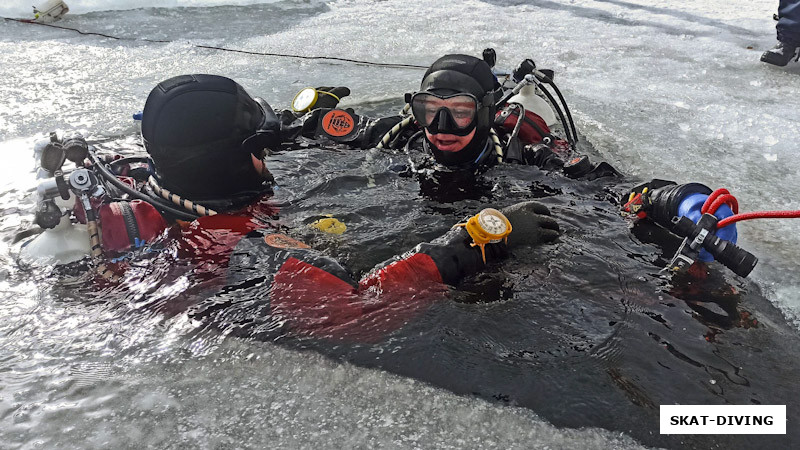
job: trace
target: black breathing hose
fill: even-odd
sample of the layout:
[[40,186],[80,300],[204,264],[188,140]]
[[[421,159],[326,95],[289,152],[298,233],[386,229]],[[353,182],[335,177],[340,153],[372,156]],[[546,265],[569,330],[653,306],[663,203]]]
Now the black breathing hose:
[[179,219],[193,221],[199,217],[190,213],[174,208],[158,198],[140,192],[133,189],[121,181],[105,167],[104,163],[101,161],[90,147],[89,152],[89,157],[104,179],[112,185],[133,197],[149,203],[159,210],[170,214]]
[[417,140],[424,132],[425,131],[421,130],[415,133],[409,138],[404,147],[404,152],[408,153],[413,142]]
[[[548,84],[553,88],[557,95],[564,109],[566,116],[568,117],[569,123],[574,140],[576,144],[578,140],[576,129],[573,118],[566,102],[563,96],[551,78],[545,75],[543,77],[544,82]],[[565,124],[566,129],[567,124]]]
[[544,86],[541,82],[539,85],[542,89],[541,90],[545,95],[551,103],[558,114],[560,120],[564,127],[564,130],[568,141],[573,148],[575,147],[576,143],[575,137],[572,136],[573,128],[570,127],[570,123],[567,122],[566,118],[562,109],[553,96]]
[[518,136],[520,129],[525,117],[525,109],[523,105],[519,103],[513,103],[519,110],[519,114],[517,122],[514,127],[509,139],[509,142]]

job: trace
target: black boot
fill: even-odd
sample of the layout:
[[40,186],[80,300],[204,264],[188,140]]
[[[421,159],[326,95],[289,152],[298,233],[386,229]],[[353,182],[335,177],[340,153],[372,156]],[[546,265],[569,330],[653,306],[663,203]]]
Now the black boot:
[[796,62],[800,56],[798,53],[798,46],[779,41],[776,46],[762,54],[761,61],[778,66],[786,66],[794,57]]

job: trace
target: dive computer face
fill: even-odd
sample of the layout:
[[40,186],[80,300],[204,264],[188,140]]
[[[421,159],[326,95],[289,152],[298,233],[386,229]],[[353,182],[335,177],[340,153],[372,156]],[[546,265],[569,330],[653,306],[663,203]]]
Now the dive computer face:
[[478,216],[478,223],[487,234],[495,236],[501,236],[505,234],[508,229],[507,223],[508,223],[507,219],[499,211],[489,208],[481,211]]
[[304,112],[311,108],[314,104],[318,95],[316,89],[308,87],[302,90],[296,95],[292,102],[292,109],[296,112]]
[[491,208],[487,208],[467,220],[466,223],[459,224],[456,226],[463,226],[473,241],[471,246],[480,248],[484,263],[486,262],[485,249],[485,244],[498,243],[505,239],[512,231],[512,226],[506,217],[498,210]]

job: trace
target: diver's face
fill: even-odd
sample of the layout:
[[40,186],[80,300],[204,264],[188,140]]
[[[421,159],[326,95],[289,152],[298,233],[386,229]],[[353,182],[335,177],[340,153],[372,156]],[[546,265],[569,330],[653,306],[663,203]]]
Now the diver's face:
[[439,150],[445,152],[457,152],[463,150],[471,141],[475,135],[475,128],[468,134],[464,136],[459,136],[451,134],[446,134],[442,133],[438,134],[431,134],[429,130],[425,129],[426,136],[431,144],[435,146]]

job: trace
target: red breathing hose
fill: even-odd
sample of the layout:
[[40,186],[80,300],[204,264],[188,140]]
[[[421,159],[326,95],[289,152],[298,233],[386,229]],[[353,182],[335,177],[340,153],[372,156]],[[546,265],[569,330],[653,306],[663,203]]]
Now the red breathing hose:
[[734,196],[730,194],[728,189],[718,189],[712,192],[704,203],[701,209],[701,213],[715,214],[718,208],[724,204],[728,205],[735,214],[719,221],[717,225],[718,229],[737,222],[746,220],[766,218],[800,218],[800,210],[792,211],[763,211],[739,214],[738,209],[738,202]]

